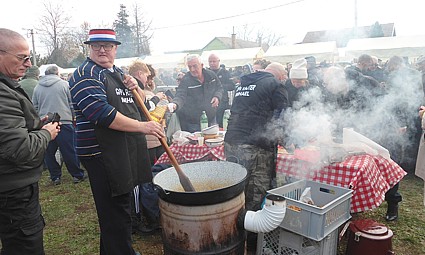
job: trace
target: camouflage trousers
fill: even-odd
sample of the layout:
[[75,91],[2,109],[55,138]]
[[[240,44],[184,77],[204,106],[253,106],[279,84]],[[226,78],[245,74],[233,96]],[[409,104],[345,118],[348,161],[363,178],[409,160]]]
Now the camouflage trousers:
[[224,145],[226,160],[230,162],[235,162],[245,167],[247,171],[247,179],[245,185],[245,208],[248,210],[256,211],[260,209],[267,191],[272,188],[272,181],[275,176],[275,167],[276,151],[273,152],[265,150],[256,146],[250,145],[231,145],[227,143]]

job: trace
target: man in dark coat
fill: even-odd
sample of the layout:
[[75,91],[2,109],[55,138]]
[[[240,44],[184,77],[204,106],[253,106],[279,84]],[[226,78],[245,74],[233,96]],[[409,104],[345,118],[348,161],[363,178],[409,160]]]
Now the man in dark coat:
[[226,70],[225,66],[220,65],[220,61],[219,57],[215,54],[211,54],[208,59],[209,66],[209,70],[213,71],[217,76],[222,84],[223,90],[223,94],[222,99],[219,104],[216,115],[217,122],[222,129],[223,126],[223,117],[225,109],[230,109],[228,91],[235,91],[235,83],[231,79],[230,72]]
[[189,55],[187,58],[187,65],[189,70],[183,78],[178,88],[172,103],[169,104],[169,109],[176,112],[179,118],[182,131],[192,132],[201,131],[200,118],[203,110],[206,112],[208,119],[208,125],[210,126],[217,123],[216,118],[216,111],[223,94],[223,89],[220,81],[214,72],[203,67],[198,55]]
[[[394,56],[389,59],[387,67],[389,73],[386,85],[386,93],[381,100],[383,105],[388,111],[388,122],[382,121],[381,137],[382,145],[390,151],[392,159],[400,165],[406,171],[412,173],[414,172],[419,145],[420,137],[422,133],[420,120],[417,115],[417,111],[423,102],[423,95],[421,75],[419,71],[407,67],[402,58],[398,56]],[[390,221],[397,219],[398,215],[398,203],[403,199],[398,192],[398,183],[386,193],[385,198],[388,204],[386,219]]]
[[[272,180],[275,176],[275,161],[277,153],[277,138],[273,135],[277,129],[275,124],[276,118],[284,110],[288,107],[288,100],[286,91],[281,81],[286,78],[286,71],[284,66],[275,62],[268,65],[265,70],[252,73],[241,77],[241,83],[236,90],[234,101],[231,108],[231,115],[229,119],[228,128],[225,137],[225,153],[227,160],[241,164],[247,169],[247,179],[245,189],[245,209],[255,211],[261,209],[261,205],[267,191],[272,188]],[[250,232],[247,238],[248,249],[255,249],[256,243],[256,235]]]
[[321,68],[317,66],[316,58],[313,56],[307,56],[309,57],[305,57],[307,64],[307,69],[309,85],[311,86],[315,86],[322,87],[323,85],[323,74]]

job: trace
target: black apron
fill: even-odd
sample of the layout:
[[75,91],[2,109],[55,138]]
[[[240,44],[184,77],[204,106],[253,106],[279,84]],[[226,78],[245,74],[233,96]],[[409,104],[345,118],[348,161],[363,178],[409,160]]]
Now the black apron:
[[[111,189],[112,196],[116,196],[131,192],[136,185],[143,183],[152,181],[152,171],[151,173],[146,139],[144,134],[138,133],[123,132],[104,127],[95,126],[95,133],[102,152],[102,157],[105,164],[106,172]],[[141,115],[137,108],[131,93],[123,84],[121,74],[117,72],[107,72],[105,82],[107,100],[109,104],[115,107],[118,112],[132,119],[141,120]]]

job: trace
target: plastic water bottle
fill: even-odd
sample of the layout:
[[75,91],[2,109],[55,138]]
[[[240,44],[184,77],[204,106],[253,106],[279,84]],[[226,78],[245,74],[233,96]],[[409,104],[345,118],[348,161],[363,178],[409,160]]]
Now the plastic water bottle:
[[208,127],[208,118],[205,111],[203,111],[201,116],[200,119],[200,125],[201,131],[206,128]]
[[230,114],[230,109],[226,109],[224,112],[223,119],[223,129],[226,130],[227,130],[228,124],[228,120],[230,116],[231,112]]

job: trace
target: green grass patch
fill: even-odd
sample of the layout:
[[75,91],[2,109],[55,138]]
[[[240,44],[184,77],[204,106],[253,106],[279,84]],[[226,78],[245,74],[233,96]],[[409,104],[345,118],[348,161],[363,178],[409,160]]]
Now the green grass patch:
[[[88,180],[75,185],[65,168],[63,172],[62,184],[57,186],[51,184],[48,171],[44,171],[40,184],[40,198],[46,225],[44,236],[46,255],[90,255],[99,254],[99,229],[95,207]],[[393,249],[397,255],[412,255],[425,254],[425,208],[423,204],[423,191],[424,185],[422,180],[412,175],[408,175],[401,181],[400,192],[404,198],[400,204],[398,221],[389,223],[385,221],[386,203],[384,202],[380,207],[370,211],[353,215],[353,219],[366,218],[373,219],[388,226],[394,233],[392,240]],[[163,255],[162,242],[160,233],[148,236],[133,236],[135,250],[140,251],[145,255]],[[338,255],[343,255],[345,252],[346,238],[339,243]]]

